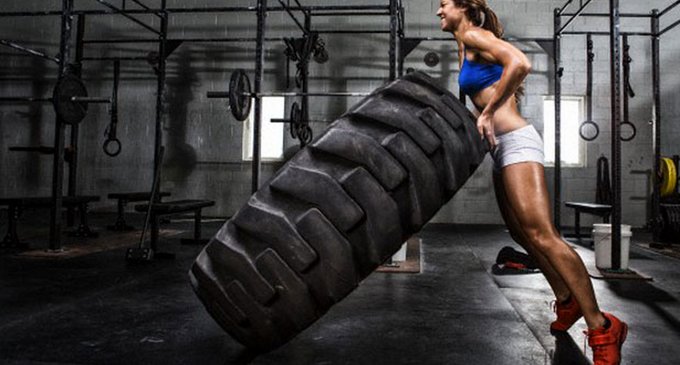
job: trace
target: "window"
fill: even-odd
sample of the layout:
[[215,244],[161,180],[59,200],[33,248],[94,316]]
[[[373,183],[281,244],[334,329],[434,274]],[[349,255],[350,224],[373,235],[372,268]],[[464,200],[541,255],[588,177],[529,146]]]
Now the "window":
[[[262,161],[278,161],[283,159],[284,123],[272,123],[271,119],[283,119],[285,112],[285,97],[264,97],[262,100],[262,118],[261,141],[260,145]],[[243,144],[243,160],[248,161],[252,161],[253,157],[253,141],[254,101],[253,101],[249,116],[244,123]]]
[[[585,164],[585,145],[579,134],[579,129],[581,124],[584,119],[584,98],[581,96],[562,96],[561,101],[561,154],[562,166],[569,167],[583,167]],[[555,113],[554,96],[546,96],[543,101],[544,133],[545,163],[548,165],[554,165],[555,141],[554,137],[555,129]]]

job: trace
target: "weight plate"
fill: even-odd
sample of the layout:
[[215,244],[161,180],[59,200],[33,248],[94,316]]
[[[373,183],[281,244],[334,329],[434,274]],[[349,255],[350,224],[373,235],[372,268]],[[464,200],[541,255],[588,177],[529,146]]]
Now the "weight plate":
[[74,125],[80,123],[86,116],[88,107],[87,103],[82,102],[72,101],[72,97],[87,97],[87,91],[82,81],[74,75],[67,74],[60,78],[53,91],[53,102],[55,111],[62,121],[68,124]]
[[293,102],[291,106],[290,119],[290,132],[291,138],[296,139],[298,138],[299,124],[301,123],[302,115],[302,110],[297,102]]
[[675,190],[677,182],[677,173],[675,165],[672,159],[663,157],[661,161],[661,182],[660,193],[662,197],[670,196]]
[[240,68],[232,73],[229,86],[229,106],[233,116],[239,121],[245,121],[249,116],[251,105],[251,85],[248,77],[245,71]]
[[433,52],[428,52],[424,57],[424,63],[429,67],[434,67],[438,65],[440,61],[439,55],[437,53]]

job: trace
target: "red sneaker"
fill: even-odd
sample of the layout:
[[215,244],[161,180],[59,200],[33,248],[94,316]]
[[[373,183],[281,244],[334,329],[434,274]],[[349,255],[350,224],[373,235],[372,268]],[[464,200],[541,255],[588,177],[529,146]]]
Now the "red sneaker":
[[551,331],[566,331],[577,321],[582,317],[582,313],[579,305],[573,296],[567,304],[563,304],[558,301],[554,301],[553,310],[557,315],[557,319],[551,323],[550,327]]
[[607,313],[602,314],[612,323],[608,329],[601,328],[584,331],[587,336],[589,345],[592,349],[593,355],[593,365],[618,365],[621,361],[621,348],[627,336],[628,327],[626,323],[621,321],[611,314]]

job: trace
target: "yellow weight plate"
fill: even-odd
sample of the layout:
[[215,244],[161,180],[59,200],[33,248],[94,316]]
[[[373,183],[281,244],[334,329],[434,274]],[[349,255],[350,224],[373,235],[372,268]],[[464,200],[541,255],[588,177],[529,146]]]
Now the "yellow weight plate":
[[672,159],[663,157],[661,161],[661,183],[660,192],[662,197],[670,196],[675,190],[677,182],[677,171],[674,163]]

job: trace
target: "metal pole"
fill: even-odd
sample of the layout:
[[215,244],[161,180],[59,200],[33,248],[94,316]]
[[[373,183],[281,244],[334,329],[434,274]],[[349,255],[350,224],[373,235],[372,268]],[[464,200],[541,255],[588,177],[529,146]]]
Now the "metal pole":
[[[255,80],[254,89],[255,93],[260,93],[262,89],[262,83],[264,63],[264,41],[267,12],[267,0],[258,0],[257,5],[257,34],[255,68]],[[262,122],[262,99],[256,96],[254,102],[253,138],[252,182],[251,185],[251,190],[254,194],[259,188],[260,182],[261,160],[261,154],[260,145]]]
[[677,1],[672,4],[659,13],[657,9],[655,9],[656,11],[656,17],[659,18],[667,13],[677,6],[680,5],[680,1]]
[[659,35],[662,35],[671,30],[677,26],[680,25],[680,20],[678,20],[676,21],[659,32]]
[[[303,62],[302,67],[302,91],[304,94],[302,97],[302,103],[303,121],[308,123],[309,119],[309,94],[308,96],[309,88],[309,56],[305,59],[299,61]],[[304,30],[305,34],[309,34],[311,27],[311,16],[306,14],[305,15],[305,21]],[[300,140],[300,146],[304,148],[305,142],[301,137]],[[290,127],[292,128],[297,127],[292,125]]]
[[316,33],[321,34],[389,34],[392,32],[389,30],[315,30]]
[[630,122],[629,113],[629,89],[628,89],[630,73],[630,64],[631,60],[629,52],[630,47],[628,37],[627,35],[622,35],[622,39],[623,53],[622,57],[623,67],[623,83],[622,114],[622,122]]
[[657,8],[652,11],[651,26],[651,30],[654,35],[652,38],[652,63],[653,85],[653,141],[654,157],[652,179],[653,190],[652,201],[652,223],[653,239],[658,242],[661,237],[658,222],[658,218],[660,218],[660,179],[657,173],[660,171],[661,145],[661,103],[660,80],[660,37],[658,34],[660,28],[659,23],[659,12]]
[[96,0],[96,1],[114,11],[114,12],[123,16],[135,23],[156,34],[160,36],[161,32],[157,30],[136,18],[130,15],[124,10],[119,9],[106,1],[102,0]]
[[611,87],[610,91],[611,95],[611,145],[613,181],[612,222],[612,245],[611,249],[612,269],[616,270],[620,269],[621,263],[621,234],[620,230],[621,222],[621,145],[620,133],[621,113],[621,54],[620,33],[619,0],[610,0],[610,57]]
[[397,31],[398,33],[398,7],[397,0],[390,0],[389,6],[390,10],[390,33],[389,62],[390,72],[389,77],[391,81],[395,80],[397,76],[397,59],[396,59],[398,44]]
[[60,60],[55,57],[51,57],[41,52],[25,47],[13,42],[6,40],[0,39],[0,45],[6,46],[13,49],[38,57],[46,59],[54,62],[59,64]]
[[[289,8],[283,1],[284,0],[278,0],[279,2],[284,8],[289,15],[290,17],[295,23],[298,27],[305,35],[309,33],[309,28],[302,25],[297,18]],[[304,12],[305,18],[309,17],[308,16],[307,12]]]
[[[611,36],[610,32],[606,31],[565,31],[560,34],[565,35],[585,35],[590,34],[594,36]],[[619,35],[636,36],[650,36],[653,34],[649,32],[620,32]]]
[[[61,240],[61,216],[63,193],[64,157],[65,131],[63,120],[57,116],[55,125],[54,140],[54,146],[52,188],[50,219],[50,236],[49,249],[53,251],[58,251],[62,249]],[[60,41],[59,64],[59,78],[63,77],[66,71],[70,54],[70,47],[72,20],[73,0],[62,0],[61,32]]]
[[581,5],[579,9],[559,30],[560,33],[566,29],[575,19],[579,17],[579,16],[592,1],[593,0],[587,0],[585,4],[581,4]]
[[[161,11],[161,30],[159,38],[158,63],[156,111],[154,160],[154,175],[161,167],[161,150],[163,143],[162,127],[163,119],[163,100],[166,77],[166,56],[165,52],[166,48],[168,28],[168,13]],[[162,0],[162,9],[166,9],[166,0]]]
[[[245,12],[250,12],[257,11],[259,7],[253,6],[243,6],[239,7],[195,7],[158,9],[126,9],[125,14],[157,14],[164,12],[171,14],[212,13]],[[348,5],[344,6],[307,6],[303,7],[295,6],[289,6],[288,9],[294,11],[309,11],[313,12],[324,11],[330,12],[339,11],[357,11],[357,15],[362,15],[365,11],[380,10],[388,11],[389,6],[379,5]],[[49,16],[54,16],[62,14],[57,10],[49,10],[47,11],[2,12],[0,12],[0,17]],[[107,10],[80,10],[72,13],[76,14],[99,15],[118,14],[116,10],[109,9]],[[277,12],[285,11],[284,7],[276,6],[266,8],[266,11]]]
[[554,79],[554,105],[555,109],[554,142],[555,147],[554,168],[554,196],[553,213],[554,224],[557,230],[561,232],[561,148],[561,79],[563,71],[561,65],[561,19],[560,14],[561,10],[557,8],[554,13],[554,70],[555,74]]
[[[70,140],[72,151],[72,158],[69,164],[68,187],[68,196],[72,197],[76,196],[77,190],[77,171],[78,167],[79,133],[79,124],[73,124],[70,129]],[[78,77],[82,77],[82,69],[81,64],[84,50],[83,47],[83,40],[85,28],[85,22],[86,16],[82,14],[78,16],[76,35],[75,54],[75,64],[78,66],[76,72]],[[72,227],[75,221],[75,210],[73,207],[69,207],[67,211],[67,226]]]
[[399,24],[398,22],[399,27],[398,31],[399,37],[398,41],[399,46],[398,59],[398,76],[400,77],[404,75],[404,66],[405,56],[402,51],[403,43],[405,36],[405,28],[404,9],[401,3],[399,9]]
[[[173,38],[168,40],[171,41],[186,43],[193,42],[197,43],[210,42],[239,43],[252,42],[256,42],[256,38],[253,37],[249,38]],[[135,38],[130,38],[128,39],[90,39],[84,40],[84,43],[100,44],[117,43],[156,43],[160,42],[157,38],[153,39]],[[283,41],[286,37],[268,37],[264,39],[268,42],[271,41]],[[125,59],[125,57],[120,57],[120,59]],[[107,57],[110,59],[115,57]],[[138,57],[142,59],[146,57]]]
[[593,44],[592,35],[588,34],[586,38],[587,44],[587,59],[586,82],[586,107],[587,121],[593,121],[592,106],[593,70],[593,65],[594,57],[593,48],[594,48]]
[[[619,14],[620,18],[647,18],[651,16],[649,14],[627,13],[621,13]],[[577,16],[582,17],[608,17],[611,16],[607,13],[581,13]],[[575,13],[564,13],[560,15],[565,17],[569,16],[570,17],[576,15]]]

